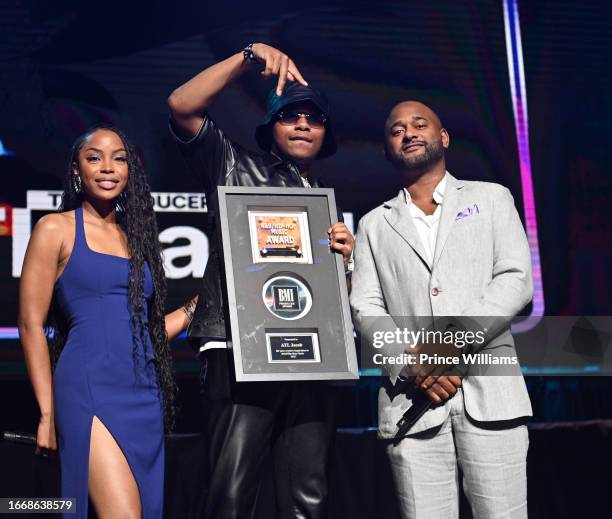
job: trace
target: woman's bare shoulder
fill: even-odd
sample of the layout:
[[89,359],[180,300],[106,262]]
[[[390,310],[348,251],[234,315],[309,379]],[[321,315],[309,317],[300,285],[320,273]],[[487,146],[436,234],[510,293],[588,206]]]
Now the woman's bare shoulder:
[[67,235],[74,234],[75,210],[58,213],[50,213],[45,215],[38,220],[33,231],[32,238],[42,240],[46,242],[52,242],[61,243]]

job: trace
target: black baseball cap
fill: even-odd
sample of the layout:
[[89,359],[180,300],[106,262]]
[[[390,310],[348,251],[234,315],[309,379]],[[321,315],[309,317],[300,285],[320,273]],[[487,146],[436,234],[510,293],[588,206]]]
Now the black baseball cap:
[[267,100],[267,113],[256,128],[255,135],[258,144],[264,151],[270,151],[272,143],[272,136],[271,127],[277,114],[286,107],[292,104],[305,101],[310,101],[322,112],[326,119],[325,126],[326,131],[323,144],[319,153],[317,159],[328,157],[334,154],[337,150],[337,144],[332,130],[329,112],[329,104],[325,93],[310,86],[305,86],[295,81],[291,82],[287,82],[281,96],[276,95],[276,88],[272,89],[269,94]]

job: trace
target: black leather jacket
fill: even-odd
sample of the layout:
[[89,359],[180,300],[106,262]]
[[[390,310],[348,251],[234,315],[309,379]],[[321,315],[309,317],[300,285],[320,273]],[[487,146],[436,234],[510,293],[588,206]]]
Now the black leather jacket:
[[[216,187],[220,185],[233,186],[274,187],[303,187],[303,183],[296,165],[270,154],[256,154],[246,150],[228,138],[210,117],[206,116],[204,123],[196,135],[188,141],[184,141],[175,135],[182,153],[194,173],[203,178],[209,213],[216,207]],[[225,341],[229,334],[229,325],[226,321],[226,310],[224,291],[221,278],[222,267],[214,215],[212,216],[207,234],[211,236],[208,260],[194,316],[188,331],[191,344],[197,352],[201,344],[212,340]],[[311,187],[320,187],[320,182],[309,180]]]

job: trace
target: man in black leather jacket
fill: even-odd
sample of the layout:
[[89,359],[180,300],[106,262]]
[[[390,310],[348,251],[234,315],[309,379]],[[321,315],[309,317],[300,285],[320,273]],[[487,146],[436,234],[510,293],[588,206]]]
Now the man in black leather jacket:
[[[318,518],[326,516],[327,480],[327,464],[333,433],[333,394],[328,385],[304,382],[236,383],[232,359],[225,342],[229,332],[225,320],[226,313],[221,276],[221,261],[217,240],[212,238],[209,258],[189,334],[190,340],[200,352],[202,401],[205,414],[205,434],[208,448],[210,485],[203,517],[245,519],[251,516],[262,476],[261,469],[267,445],[271,447],[275,476],[277,510],[281,518]],[[336,144],[330,125],[328,104],[324,95],[308,85],[291,59],[275,48],[258,43],[249,45],[242,51],[206,69],[173,92],[168,101],[171,113],[171,129],[191,169],[203,178],[209,209],[214,206],[217,185],[312,187],[319,185],[308,176],[312,161],[335,154]],[[229,139],[206,113],[215,96],[251,66],[263,65],[262,77],[279,76],[277,85],[268,98],[268,113],[256,130],[256,139],[264,154],[251,153]],[[338,222],[329,229],[330,247],[343,255],[347,271],[354,240],[344,223]]]

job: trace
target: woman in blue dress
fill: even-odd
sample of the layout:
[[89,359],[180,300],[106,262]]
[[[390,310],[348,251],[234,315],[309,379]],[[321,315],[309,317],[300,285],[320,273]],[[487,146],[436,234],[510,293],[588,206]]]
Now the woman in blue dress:
[[[87,518],[89,495],[99,518],[162,518],[163,509],[164,431],[173,428],[175,385],[168,342],[188,326],[195,300],[164,316],[165,278],[152,200],[142,164],[127,138],[116,128],[101,126],[86,133],[74,143],[60,212],[44,216],[37,222],[28,246],[21,277],[19,329],[27,367],[41,413],[37,434],[37,451],[60,449],[63,497],[76,499],[77,518]],[[51,356],[48,348],[45,323],[52,325]]]

